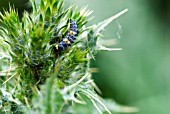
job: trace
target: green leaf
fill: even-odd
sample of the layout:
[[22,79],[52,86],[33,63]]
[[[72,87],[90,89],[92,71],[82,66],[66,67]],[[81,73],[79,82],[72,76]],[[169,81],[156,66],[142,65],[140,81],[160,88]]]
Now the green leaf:
[[[138,112],[138,109],[134,107],[124,106],[117,103],[111,99],[103,99],[103,102],[110,111],[114,113],[117,112],[130,113]],[[105,111],[103,110],[102,110],[103,112]]]
[[49,0],[51,5],[52,3],[53,5],[53,1],[55,0]]
[[43,18],[42,14],[40,14],[39,21],[40,22],[42,23],[43,22]]
[[85,95],[81,95],[81,96],[86,103],[87,104],[83,104],[75,103],[73,105],[74,114],[94,114],[94,107],[92,103]]
[[58,6],[58,12],[61,11],[64,1],[65,0],[61,0],[58,5],[57,8]]
[[100,109],[96,104],[95,102],[99,103],[108,114],[111,114],[110,110],[109,110],[101,100],[98,95],[94,92],[88,89],[82,89],[78,90],[81,91],[79,92],[85,95],[90,99],[91,99],[92,102],[95,103],[94,105],[99,112],[101,111],[98,109]]
[[44,11],[45,9],[44,1],[42,0],[41,0],[40,7],[41,11]]
[[70,57],[71,56],[74,63],[80,63],[84,62],[88,60],[89,59],[85,58],[85,56],[87,53],[87,51],[85,50],[83,51],[79,49],[75,50],[74,51],[70,53]]
[[50,21],[51,12],[50,7],[48,7],[45,13],[45,21]]
[[36,0],[31,0],[33,8],[34,15],[35,14],[37,14],[37,7],[35,1]]
[[58,12],[57,11],[58,0],[56,1],[55,2],[52,7],[52,11],[54,12]]
[[35,109],[40,109],[41,114],[60,114],[60,113],[65,102],[63,98],[63,96],[60,91],[59,88],[57,88],[56,84],[54,82],[54,76],[51,76],[47,81],[42,87],[40,93],[41,91],[41,94],[37,96],[33,99],[33,103],[35,107]]

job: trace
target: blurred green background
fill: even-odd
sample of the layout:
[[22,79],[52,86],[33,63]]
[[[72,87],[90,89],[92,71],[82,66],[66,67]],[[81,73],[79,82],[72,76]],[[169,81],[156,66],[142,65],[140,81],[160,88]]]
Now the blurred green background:
[[[93,15],[96,16],[95,17],[92,23],[96,23],[101,21],[108,17],[113,15],[126,8],[130,9],[128,12],[119,18],[110,25],[103,34],[105,39],[117,38],[118,44],[111,47],[121,47],[124,49],[121,51],[107,52],[102,52],[97,55],[95,60],[92,66],[99,68],[100,73],[94,74],[94,78],[97,84],[102,91],[102,96],[108,98],[112,98],[121,104],[125,105],[134,106],[139,108],[139,112],[135,114],[169,114],[170,102],[170,70],[169,72],[170,64],[170,47],[169,43],[170,29],[170,2],[167,0],[156,0],[158,1],[150,0],[106,0],[108,1],[100,0],[79,0],[81,1],[73,0],[83,6],[88,5],[90,9],[94,11]],[[122,26],[120,30],[119,24]]]
[[[102,96],[108,98],[113,98],[117,102],[123,105],[133,106],[139,108],[139,112],[134,114],[169,114],[170,102],[170,44],[170,36],[170,1],[166,0],[156,0],[158,1],[150,0],[96,0],[71,0],[73,1],[65,0],[68,2],[75,3],[81,6],[88,6],[88,8],[94,11],[92,15],[96,17],[91,21],[91,24],[97,23],[113,15],[126,8],[130,9],[127,13],[120,17],[116,20],[109,26],[105,30],[103,39],[111,39],[116,38],[118,43],[111,47],[120,47],[124,49],[122,51],[106,52],[100,52],[96,57],[96,59],[91,66],[99,68],[99,73],[94,74],[94,78],[97,84],[102,92]],[[20,1],[17,7],[24,6],[21,8],[23,12],[23,7],[27,9],[27,8],[24,4],[28,1],[15,0]],[[0,10],[3,5],[3,1],[5,2],[7,1],[3,0],[0,6]],[[30,11],[30,6],[28,8]]]

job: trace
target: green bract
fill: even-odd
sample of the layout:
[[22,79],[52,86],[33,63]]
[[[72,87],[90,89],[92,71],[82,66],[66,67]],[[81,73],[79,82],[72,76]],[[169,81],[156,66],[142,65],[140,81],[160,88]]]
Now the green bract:
[[[93,58],[97,51],[104,50],[113,50],[115,49],[110,49],[98,44],[98,39],[103,29],[112,21],[119,16],[127,11],[127,9],[112,17],[98,24],[87,27],[86,24],[92,19],[88,17],[92,12],[84,8],[80,9],[71,7],[67,8],[63,7],[64,1],[62,0],[41,0],[40,5],[36,5],[34,0],[32,0],[33,11],[31,14],[24,12],[22,20],[19,19],[17,11],[10,7],[9,11],[4,11],[4,13],[0,13],[0,47],[1,45],[0,54],[0,80],[1,87],[0,98],[1,100],[0,113],[12,113],[17,114],[21,113],[40,114],[57,114],[61,113],[63,114],[72,113],[77,114],[85,110],[89,113],[96,113],[95,106],[99,113],[106,112],[111,113],[107,107],[103,103],[104,100],[100,98],[94,90],[98,90],[91,76],[90,63],[90,59]],[[64,50],[56,51],[54,49],[57,43],[50,45],[49,43],[53,37],[61,39],[62,36],[66,34],[69,28],[69,20],[70,18],[75,20],[77,24],[79,33],[76,40],[71,46]],[[112,101],[113,105],[112,111],[124,111]]]

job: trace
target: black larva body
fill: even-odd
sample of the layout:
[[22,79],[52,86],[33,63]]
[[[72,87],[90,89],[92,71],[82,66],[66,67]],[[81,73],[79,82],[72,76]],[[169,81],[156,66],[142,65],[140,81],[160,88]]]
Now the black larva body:
[[50,41],[50,44],[53,44],[58,42],[60,43],[56,44],[55,48],[57,49],[55,50],[63,50],[67,48],[69,46],[71,46],[72,42],[73,44],[75,39],[76,41],[76,37],[74,36],[77,36],[78,32],[78,28],[76,23],[77,22],[72,19],[68,20],[70,21],[70,26],[68,31],[67,32],[66,36],[65,37],[61,37],[63,38],[59,41],[58,40],[60,39],[54,39]]

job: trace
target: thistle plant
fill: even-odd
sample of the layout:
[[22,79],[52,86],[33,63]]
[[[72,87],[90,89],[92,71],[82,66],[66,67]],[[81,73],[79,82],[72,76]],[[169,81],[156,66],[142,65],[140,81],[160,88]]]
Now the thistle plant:
[[[127,11],[127,8],[114,16],[109,18],[98,24],[90,26],[85,26],[92,18],[89,17],[92,12],[93,11],[87,10],[87,7],[80,9],[77,6],[75,9],[73,5],[67,8],[63,5],[65,0],[42,0],[38,6],[33,0],[31,2],[34,11],[30,14],[24,11],[23,18],[20,21],[17,11],[12,7],[10,7],[9,11],[4,11],[4,13],[0,13],[0,24],[1,22],[0,31],[0,84],[0,113],[9,113],[19,114],[23,113],[34,114],[68,114],[72,113],[76,114],[83,113],[85,114],[101,113],[105,112],[110,114],[113,112],[121,111],[125,112],[132,111],[131,108],[125,108],[116,104],[116,103],[110,100],[104,100],[96,93],[100,93],[100,91],[97,87],[92,78],[92,74],[93,70],[90,69],[90,60],[94,58],[95,54],[99,51],[104,50],[121,50],[119,49],[113,49],[102,46],[99,42],[101,34],[105,27],[115,19]],[[76,34],[74,33],[75,31],[71,29],[71,24],[70,20],[74,21],[75,25],[73,28],[77,29]],[[69,40],[68,34],[73,35],[74,41]],[[63,48],[59,49],[59,44],[62,44]],[[66,37],[66,41],[62,39]]]

